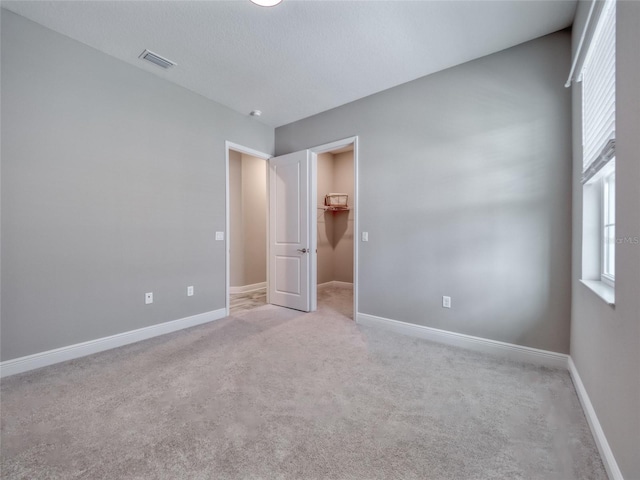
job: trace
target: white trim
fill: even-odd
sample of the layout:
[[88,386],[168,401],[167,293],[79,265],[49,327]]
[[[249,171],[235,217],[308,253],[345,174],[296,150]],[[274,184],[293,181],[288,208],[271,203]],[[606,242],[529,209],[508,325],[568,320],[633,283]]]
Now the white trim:
[[5,377],[62,362],[93,354],[133,343],[180,330],[227,317],[225,309],[219,309],[130,331],[55,349],[5,361],[0,363],[0,377]]
[[318,238],[317,228],[318,224],[317,202],[318,180],[318,162],[316,153],[310,151],[309,160],[309,169],[310,173],[309,178],[309,243],[310,247],[309,258],[309,273],[310,277],[309,286],[309,297],[310,311],[316,311],[318,307],[317,304],[317,290],[318,286],[317,281],[318,276],[317,272],[318,268],[317,242]]
[[567,80],[565,84],[565,88],[570,88],[574,79],[574,73],[577,66],[578,60],[582,53],[583,46],[595,7],[597,2],[593,0],[582,32],[580,38],[571,66],[570,72]]
[[230,294],[235,294],[246,293],[264,289],[267,287],[267,281],[243,286],[231,286],[229,289]]
[[262,152],[228,141],[226,141],[225,144],[227,151],[230,149],[252,156],[266,160],[272,158],[272,155]]
[[583,409],[602,460],[610,480],[624,480],[608,442],[596,414],[587,392],[582,382],[576,367],[571,357],[569,357],[568,362],[569,371],[579,399]]
[[[273,156],[229,141],[225,141],[225,228],[226,232],[225,239],[225,302],[226,316],[230,315],[230,296],[231,292],[230,281],[230,203],[229,180],[229,150],[233,150],[242,153],[263,159],[267,161]],[[267,246],[267,279],[269,275],[269,223],[267,220],[267,236],[266,240]],[[266,214],[268,220],[268,203],[269,199],[268,182],[268,175],[267,177],[267,210]],[[269,296],[267,290],[267,303],[269,303]]]
[[351,288],[353,288],[354,284],[349,282],[337,281],[333,280],[335,281],[330,281],[319,284],[317,286],[318,289],[330,287]]
[[499,341],[457,333],[380,317],[362,313],[356,313],[356,323],[363,325],[383,328],[403,334],[421,338],[443,344],[455,346],[467,349],[501,356],[514,360],[555,368],[568,369],[568,355]]
[[354,223],[354,261],[353,284],[353,306],[354,318],[358,312],[359,286],[359,246],[360,242],[359,215],[360,208],[359,185],[359,140],[358,136],[353,137],[354,155],[354,194],[355,200]]
[[580,279],[579,281],[604,301],[611,307],[615,307],[615,292],[614,288],[607,284],[601,281],[597,280],[586,280]]
[[229,176],[230,166],[229,154],[230,146],[230,142],[226,141],[225,144],[225,233],[226,231],[225,238],[225,311],[227,316],[230,315],[230,244],[229,240],[230,232],[230,180]]

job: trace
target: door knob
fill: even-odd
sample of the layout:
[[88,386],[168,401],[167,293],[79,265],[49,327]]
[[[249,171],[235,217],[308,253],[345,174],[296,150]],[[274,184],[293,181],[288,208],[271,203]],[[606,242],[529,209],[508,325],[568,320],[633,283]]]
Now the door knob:
[[303,253],[307,253],[309,250],[306,248],[302,248],[304,249],[299,249],[296,251]]

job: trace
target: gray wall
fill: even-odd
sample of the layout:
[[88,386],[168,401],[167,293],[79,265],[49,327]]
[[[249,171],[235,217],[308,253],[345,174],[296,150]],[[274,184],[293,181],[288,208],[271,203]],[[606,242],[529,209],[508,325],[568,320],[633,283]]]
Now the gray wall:
[[[570,62],[570,33],[564,31],[476,60],[276,129],[276,151],[279,155],[355,135],[359,136],[360,229],[369,232],[369,242],[361,244],[359,263],[359,312],[557,352],[568,353],[570,313],[571,165],[570,92],[563,87]],[[453,309],[441,309],[441,295],[452,296]]]
[[[225,307],[225,243],[214,241],[215,231],[225,229],[225,139],[270,154],[273,150],[273,129],[157,77],[3,10],[1,31],[2,65],[2,247],[2,361]],[[144,305],[144,292],[154,291],[155,303]],[[195,285],[195,297],[186,297],[186,286]]]
[[[573,199],[573,240],[571,356],[580,375],[617,462],[625,479],[640,479],[640,456],[638,452],[640,439],[640,245],[631,243],[616,244],[616,275],[615,308],[611,308],[592,292],[580,283],[582,251],[582,189],[580,181],[582,165],[581,118],[581,84],[573,83],[573,136],[574,140]],[[616,104],[616,238],[640,238],[640,96],[637,89],[640,84],[640,56],[637,49],[640,44],[640,3],[632,1],[619,1],[617,5]],[[574,47],[579,40],[590,2],[580,1],[573,33]]]

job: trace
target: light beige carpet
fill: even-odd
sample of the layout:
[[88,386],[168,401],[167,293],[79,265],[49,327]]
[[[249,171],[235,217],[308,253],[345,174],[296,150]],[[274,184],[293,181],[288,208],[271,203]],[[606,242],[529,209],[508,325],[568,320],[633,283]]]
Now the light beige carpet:
[[350,318],[350,291],[331,288],[320,293],[320,310],[310,315],[269,305],[206,325],[2,380],[1,390],[1,462],[3,479],[534,479],[603,479],[607,478],[567,372],[550,370],[506,361],[387,332],[359,327]]

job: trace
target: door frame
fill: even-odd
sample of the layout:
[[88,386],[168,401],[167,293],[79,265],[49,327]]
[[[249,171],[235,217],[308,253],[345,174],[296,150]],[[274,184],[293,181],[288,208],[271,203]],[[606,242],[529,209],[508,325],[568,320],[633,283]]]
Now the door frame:
[[[354,322],[358,312],[359,246],[359,174],[359,140],[357,135],[310,148],[310,168],[309,183],[310,246],[311,252],[309,288],[311,312],[317,310],[317,169],[317,159],[318,155],[353,144],[354,182],[354,188],[355,206],[353,210],[354,218],[354,237],[353,241],[354,255],[353,306]],[[225,299],[226,316],[230,315],[230,202],[229,179],[229,150],[233,150],[263,159],[267,162],[267,202],[265,216],[269,216],[269,159],[274,156],[239,144],[225,140]],[[267,235],[265,240],[267,251],[267,303],[269,303],[268,286],[270,268],[269,221],[267,221]]]
[[359,218],[358,211],[360,206],[359,197],[358,152],[359,152],[358,135],[310,148],[311,156],[310,181],[309,190],[311,198],[309,203],[310,211],[310,240],[311,244],[310,287],[310,301],[311,311],[317,310],[317,192],[317,159],[318,155],[353,144],[354,188],[355,205],[353,209],[354,221],[354,231],[353,246],[354,250],[353,295],[353,319],[356,320],[358,309],[358,277],[359,227]]
[[266,163],[265,168],[267,173],[266,178],[267,186],[267,198],[265,215],[267,219],[267,234],[265,239],[267,251],[267,263],[266,267],[267,275],[266,281],[267,287],[267,303],[269,303],[268,291],[269,273],[269,258],[270,254],[269,247],[269,223],[268,219],[269,211],[269,178],[268,174],[269,164],[269,159],[273,157],[272,155],[249,148],[229,141],[225,141],[225,240],[225,302],[226,316],[230,316],[230,212],[230,197],[229,174],[229,151],[232,150],[259,158],[263,159]]

